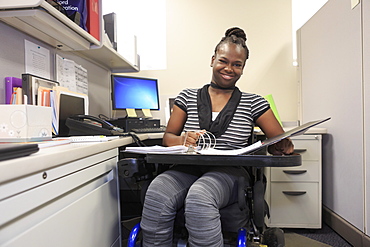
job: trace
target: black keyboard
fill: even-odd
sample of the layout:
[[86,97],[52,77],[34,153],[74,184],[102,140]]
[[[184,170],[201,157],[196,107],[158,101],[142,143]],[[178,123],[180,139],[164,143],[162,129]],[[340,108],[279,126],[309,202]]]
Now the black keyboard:
[[166,128],[167,127],[151,127],[149,128],[137,128],[131,129],[131,132],[134,132],[139,134],[140,133],[160,133],[165,132]]

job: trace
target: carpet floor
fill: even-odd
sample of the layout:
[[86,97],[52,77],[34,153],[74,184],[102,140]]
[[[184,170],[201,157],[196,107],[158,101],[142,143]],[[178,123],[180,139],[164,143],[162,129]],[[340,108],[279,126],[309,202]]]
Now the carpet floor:
[[[324,222],[321,229],[283,229],[285,233],[286,241],[287,243],[287,239],[291,233],[296,234],[300,236],[314,240],[325,245],[320,245],[323,246],[344,247],[351,247],[352,245],[350,244],[339,235],[327,225]],[[298,240],[300,239],[296,238],[298,242]],[[295,245],[298,246],[302,246],[300,245]]]
[[[324,223],[322,229],[284,229],[285,243],[285,247],[351,247],[351,245],[347,242],[327,225]],[[127,238],[130,231],[140,220],[140,217],[122,222],[122,233],[123,241],[122,245],[123,247],[127,246]]]

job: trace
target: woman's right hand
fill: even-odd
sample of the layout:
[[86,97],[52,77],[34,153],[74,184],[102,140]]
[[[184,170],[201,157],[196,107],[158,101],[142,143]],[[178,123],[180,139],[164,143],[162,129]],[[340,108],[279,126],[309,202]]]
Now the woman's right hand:
[[200,136],[204,134],[206,132],[203,130],[201,131],[196,131],[198,132],[190,131],[186,132],[183,136],[184,138],[183,145],[188,147],[190,146],[195,147],[197,146],[197,142]]

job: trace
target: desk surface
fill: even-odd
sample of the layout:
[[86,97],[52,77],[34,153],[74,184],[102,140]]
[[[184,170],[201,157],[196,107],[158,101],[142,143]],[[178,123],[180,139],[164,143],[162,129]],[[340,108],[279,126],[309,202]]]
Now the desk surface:
[[[43,148],[38,152],[29,156],[3,161],[0,162],[0,184],[10,180],[12,180],[55,167],[86,157],[112,149],[133,143],[132,137],[124,137],[119,139],[113,140],[107,142],[87,143],[75,143],[52,147]],[[140,139],[161,139],[164,133],[154,133],[152,134],[139,134]],[[274,156],[273,161],[280,162],[279,159],[283,159],[289,163],[291,161],[296,161],[297,157],[285,158],[291,156]],[[175,161],[170,161],[173,163],[179,163],[179,157],[174,156]],[[317,130],[309,134],[317,134],[321,132],[317,131]],[[253,157],[253,159],[264,159],[259,157]],[[212,156],[206,159],[213,160]],[[267,165],[261,164],[261,166],[270,166],[272,165]],[[190,155],[189,160],[185,162],[190,162]],[[237,161],[233,160],[231,162]],[[154,161],[149,161],[154,163]],[[289,166],[294,166],[290,164]]]
[[[123,137],[121,138],[105,142],[75,143],[68,144],[57,146],[41,148],[38,152],[24,157],[7,160],[0,162],[0,184],[4,183],[4,182],[22,177],[69,163],[70,162],[103,152],[133,143],[132,137]],[[143,134],[137,135],[142,139],[155,139],[162,138],[163,134]]]
[[297,155],[274,156],[268,155],[210,155],[188,154],[156,154],[152,153],[150,154],[146,154],[146,159],[148,163],[176,164],[193,165],[199,165],[222,166],[242,166],[265,167],[282,167],[301,166],[301,156],[297,154]]

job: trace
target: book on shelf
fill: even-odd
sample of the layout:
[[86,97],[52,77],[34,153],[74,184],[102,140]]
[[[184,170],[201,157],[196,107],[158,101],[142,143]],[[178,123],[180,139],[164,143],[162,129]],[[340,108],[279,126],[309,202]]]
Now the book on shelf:
[[95,38],[99,41],[100,41],[100,34],[101,30],[100,29],[101,27],[100,12],[99,0],[87,0],[87,18],[86,25],[89,33]]
[[11,95],[11,100],[10,104],[22,104],[23,102],[23,97],[22,88],[20,87],[14,87],[13,90],[12,97]]

